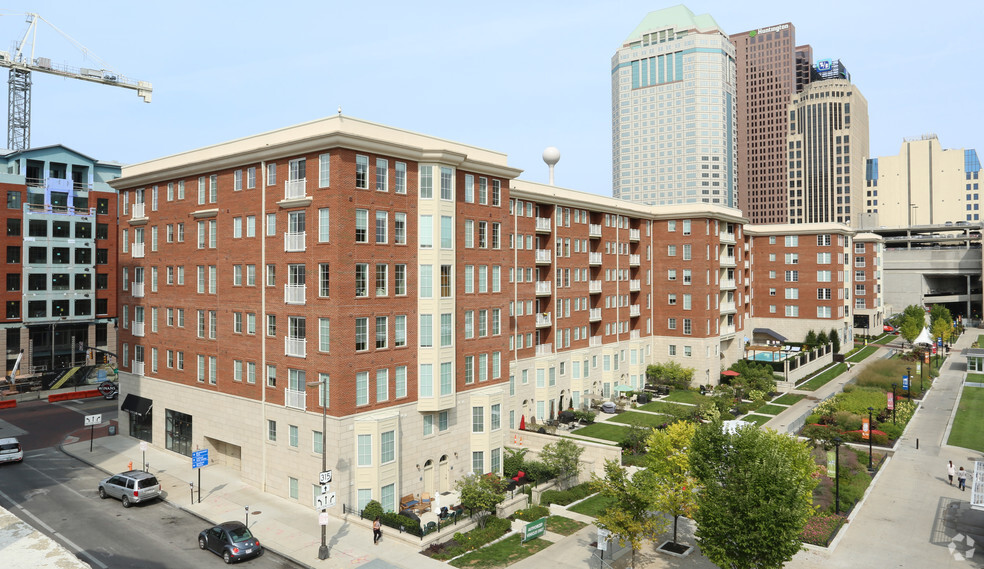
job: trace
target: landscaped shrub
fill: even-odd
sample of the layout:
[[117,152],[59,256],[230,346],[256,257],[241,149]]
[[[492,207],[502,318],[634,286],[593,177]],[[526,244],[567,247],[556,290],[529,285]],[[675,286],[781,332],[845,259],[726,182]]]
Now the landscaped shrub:
[[862,418],[856,414],[849,411],[838,411],[834,413],[834,421],[838,428],[845,431],[851,431],[861,429],[862,425]]
[[637,397],[637,402],[640,404],[645,404],[649,402],[650,400],[650,395],[646,393],[640,393]]
[[525,454],[528,452],[528,449],[522,449],[516,450],[507,448],[505,451],[505,456],[503,462],[503,468],[504,478],[513,478],[522,468]]
[[575,419],[589,424],[594,422],[596,415],[595,411],[574,410]]
[[565,506],[584,498],[594,493],[590,482],[586,482],[565,490],[549,490],[542,493],[540,499],[540,506],[546,506],[552,504],[556,504]]
[[884,422],[879,425],[879,429],[886,433],[890,439],[897,439],[902,433],[903,429],[900,425],[896,424],[891,424],[890,419],[886,422]]
[[528,508],[516,511],[513,515],[514,518],[528,522],[535,521],[539,519],[550,515],[550,511],[548,507],[542,506],[533,506]]
[[474,550],[504,535],[510,530],[511,524],[508,519],[497,518],[493,517],[488,520],[484,528],[476,528],[470,531],[463,533],[455,533],[453,539],[466,551]]
[[556,476],[556,474],[551,467],[542,461],[536,460],[524,461],[522,468],[529,480],[534,483],[542,483],[547,481]]
[[[380,515],[380,520],[382,525],[409,533],[418,537],[422,535],[422,528],[419,521],[399,514],[395,512],[385,512]],[[367,519],[375,519],[375,515],[373,517]]]
[[383,508],[379,502],[375,500],[370,500],[366,505],[361,516],[365,519],[374,520],[377,516],[381,516],[384,512]]

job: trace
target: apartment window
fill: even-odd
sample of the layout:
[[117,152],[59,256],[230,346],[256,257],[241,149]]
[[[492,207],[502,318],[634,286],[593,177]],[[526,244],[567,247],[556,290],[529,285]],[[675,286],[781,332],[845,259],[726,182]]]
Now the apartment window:
[[440,331],[441,337],[441,347],[448,347],[452,345],[452,336],[453,332],[452,319],[452,314],[448,313],[449,314],[441,314],[441,327]]
[[388,237],[387,233],[388,223],[388,213],[384,211],[377,211],[375,215],[375,239],[377,244],[383,244],[387,243]]
[[361,189],[368,189],[368,179],[369,161],[368,156],[360,155],[356,155],[356,188]]
[[[380,437],[381,455],[381,463],[384,464],[395,461],[395,431],[387,431],[382,433]],[[392,498],[388,501],[392,504]],[[382,503],[386,503],[385,499]]]
[[420,248],[433,248],[433,216],[429,215],[419,215],[419,232],[418,243]]
[[441,249],[451,249],[453,246],[453,218],[449,216],[441,216],[440,221],[440,229]]
[[480,248],[487,248],[487,222],[483,221],[478,221],[478,241],[477,246]]
[[484,408],[480,406],[476,406],[472,408],[472,433],[484,433]]
[[684,269],[683,272],[683,284],[686,285],[690,285],[692,282],[692,271],[689,269]]
[[371,466],[372,462],[371,458],[372,454],[372,439],[370,434],[361,434],[357,436],[357,462],[358,466]]
[[440,381],[441,395],[449,395],[453,394],[454,374],[453,366],[451,362],[441,362],[441,374]]
[[786,270],[785,273],[785,282],[798,282],[798,270]]
[[[294,425],[289,425],[289,443],[290,447],[297,448],[299,445],[299,438],[298,427]],[[295,495],[291,497],[296,497]]]
[[384,264],[377,264],[375,267],[375,292],[376,296],[386,296],[388,293],[388,265]]
[[420,265],[419,270],[419,282],[420,298],[432,298],[433,294],[432,287],[432,280],[433,278],[432,265]]
[[433,364],[419,364],[418,388],[420,397],[433,397]]
[[431,199],[433,196],[433,166],[419,166],[420,180],[420,185],[419,194],[421,199]]
[[440,274],[441,298],[452,298],[452,265],[440,265]]
[[267,420],[267,431],[268,441],[276,442],[277,438],[277,424],[275,420]]
[[406,315],[396,315],[394,318],[394,347],[403,347],[407,345]]
[[441,200],[453,200],[452,190],[453,169],[449,167],[442,167],[440,169],[440,184]]
[[831,246],[831,234],[818,234],[817,237],[817,246]]
[[683,334],[688,335],[692,334],[692,323],[691,319],[683,319]]
[[817,271],[817,282],[831,282],[832,278],[832,271]]
[[384,316],[377,316],[375,319],[376,330],[375,339],[375,347],[378,349],[384,349],[387,347],[388,337],[388,317]]
[[465,191],[464,201],[467,203],[474,203],[474,175],[470,174],[465,174],[465,184],[464,193]]
[[473,451],[472,464],[472,470],[474,475],[480,475],[484,473],[484,451]]
[[368,405],[369,401],[369,376],[368,372],[357,372],[355,380],[356,404],[357,406]]
[[479,177],[478,199],[478,203],[482,205],[487,205],[488,186],[488,182],[487,178],[483,177]]
[[433,315],[429,314],[419,314],[420,333],[419,331],[420,339],[420,347],[433,347]]
[[[256,180],[256,167],[249,167],[247,170],[246,188],[251,189],[255,188]],[[183,197],[183,182],[179,182],[179,199]]]
[[501,180],[492,180],[492,184],[491,205],[496,207],[500,207],[501,193]]
[[388,393],[389,389],[388,378],[389,374],[387,368],[376,370],[376,402],[385,401],[389,399]]
[[398,194],[406,194],[407,190],[406,179],[407,181],[407,175],[406,164],[402,162],[396,162],[395,165],[394,192]]
[[785,247],[798,247],[798,235],[786,235],[785,238]]
[[828,288],[817,288],[817,300],[832,300],[832,289]]
[[785,317],[799,317],[799,310],[798,306],[794,305],[785,305]]
[[388,162],[386,159],[378,158],[376,160],[376,166],[375,187],[376,191],[384,192],[388,191]]
[[397,366],[395,369],[395,397],[398,398],[406,397],[407,393],[407,366]]
[[266,236],[276,236],[276,213],[271,213],[266,215]]
[[355,230],[355,241],[358,243],[368,243],[368,210],[362,209],[356,209]]
[[330,186],[330,154],[324,153],[319,156],[319,188],[326,188]]
[[330,208],[320,208],[318,211],[319,215],[318,218],[319,242],[330,242]]
[[687,261],[692,259],[692,252],[691,254],[692,249],[690,244],[686,244],[684,245],[683,246],[683,254],[682,256],[683,260]]
[[785,256],[785,264],[798,264],[798,254],[796,253],[786,253]]
[[785,288],[785,299],[799,299],[798,292],[798,288]]
[[355,319],[355,347],[356,351],[363,351],[368,350],[368,317],[360,317]]
[[691,233],[691,220],[683,220],[682,223],[682,234],[685,235],[690,235]]
[[398,245],[407,245],[407,232],[406,221],[407,217],[406,213],[400,213],[398,212],[394,214],[394,243]]

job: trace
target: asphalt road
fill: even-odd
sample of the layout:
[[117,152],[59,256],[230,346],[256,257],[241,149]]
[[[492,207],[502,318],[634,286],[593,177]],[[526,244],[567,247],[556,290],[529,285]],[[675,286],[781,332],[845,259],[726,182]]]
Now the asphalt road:
[[[19,464],[0,465],[0,504],[25,521],[56,540],[97,569],[178,569],[225,566],[220,557],[198,549],[197,536],[209,524],[167,502],[157,501],[124,509],[119,501],[112,499],[101,500],[97,494],[98,483],[106,474],[60,451],[58,445],[68,433],[83,427],[83,415],[102,413],[104,422],[115,418],[119,402],[99,399],[57,404],[34,402],[0,412],[0,436],[18,436],[25,449],[25,460]],[[270,568],[285,569],[299,567],[271,553],[244,563],[248,569]]]

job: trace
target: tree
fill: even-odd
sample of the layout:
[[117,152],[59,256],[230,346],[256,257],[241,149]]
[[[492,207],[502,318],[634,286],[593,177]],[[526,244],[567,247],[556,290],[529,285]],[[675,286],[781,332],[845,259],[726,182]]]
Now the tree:
[[666,519],[654,510],[654,491],[641,471],[630,477],[626,470],[616,461],[606,459],[604,479],[593,475],[593,486],[602,496],[613,499],[612,505],[595,521],[597,526],[608,531],[619,540],[620,545],[630,544],[632,548],[632,567],[636,566],[635,561],[635,554],[642,546],[644,541],[652,540],[666,529],[667,523]]
[[935,338],[942,338],[948,344],[953,334],[953,317],[949,310],[945,307],[941,305],[933,305],[930,312],[931,332]]
[[761,430],[753,426],[745,427],[728,434],[719,422],[702,425],[694,436],[690,453],[691,471],[703,488],[697,496],[696,536],[704,554],[716,565],[736,569],[779,569],[802,548],[800,535],[812,512],[812,492],[818,481],[814,476],[816,469],[808,444],[771,430]]
[[695,373],[695,368],[685,368],[677,362],[667,362],[669,363],[652,364],[647,367],[647,380],[654,383],[670,385],[678,389],[688,389]]
[[767,393],[771,392],[775,390],[775,384],[774,371],[771,365],[767,363],[753,362],[746,360],[739,360],[729,368],[740,375],[731,379],[731,385],[744,391],[757,390]]
[[568,487],[572,481],[576,480],[580,473],[581,469],[580,457],[585,449],[569,439],[563,438],[556,442],[545,445],[540,453],[540,458],[557,473],[562,488]]
[[806,336],[805,343],[811,347],[815,346],[817,343],[817,336],[814,330],[810,329]]
[[460,495],[461,504],[472,512],[479,527],[484,528],[488,517],[494,512],[498,504],[504,500],[506,495],[504,486],[498,476],[494,474],[479,475],[475,474],[470,474],[455,482]]
[[821,330],[816,337],[817,343],[820,345],[825,345],[829,343],[829,339],[825,331]]
[[916,338],[925,326],[925,313],[922,307],[915,305],[909,305],[904,310],[901,316],[898,328],[900,333],[905,340],[911,344]]
[[831,329],[829,339],[832,345],[833,353],[839,353],[841,349],[840,337],[836,329]]
[[673,516],[673,544],[677,543],[677,530],[679,516],[693,517],[696,506],[696,492],[697,482],[692,476],[690,470],[690,449],[693,437],[697,427],[695,423],[678,421],[668,426],[665,430],[653,432],[647,441],[648,450],[646,463],[647,469],[640,474],[650,479],[654,489],[656,509]]

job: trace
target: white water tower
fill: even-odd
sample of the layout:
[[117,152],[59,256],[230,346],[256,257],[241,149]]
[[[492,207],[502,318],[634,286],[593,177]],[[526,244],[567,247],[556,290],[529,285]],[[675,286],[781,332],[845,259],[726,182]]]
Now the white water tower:
[[559,150],[555,147],[551,146],[546,148],[543,152],[542,157],[543,161],[548,165],[549,171],[549,184],[554,186],[554,166],[559,162],[561,155]]

